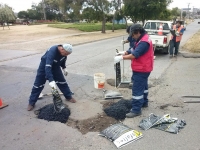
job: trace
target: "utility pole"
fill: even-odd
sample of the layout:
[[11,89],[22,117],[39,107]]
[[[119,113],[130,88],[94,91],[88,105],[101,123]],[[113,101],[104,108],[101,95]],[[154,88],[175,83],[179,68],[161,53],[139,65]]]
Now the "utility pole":
[[189,7],[190,3],[188,3],[188,20],[190,15],[189,14]]
[[193,7],[193,20],[194,18],[194,5]]
[[182,16],[183,9],[181,7],[181,21],[182,19],[183,21]]
[[42,0],[42,7],[44,16],[44,20],[46,20],[46,17],[45,6],[44,0]]

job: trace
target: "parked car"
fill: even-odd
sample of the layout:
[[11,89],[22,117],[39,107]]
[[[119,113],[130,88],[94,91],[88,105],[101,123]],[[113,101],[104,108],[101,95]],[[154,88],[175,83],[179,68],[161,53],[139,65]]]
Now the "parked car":
[[[162,51],[163,53],[167,54],[169,53],[170,45],[171,35],[170,30],[171,30],[173,26],[173,22],[169,21],[153,20],[148,20],[144,25],[144,29],[147,31],[149,36],[152,41],[154,48],[154,50]],[[159,29],[162,24],[162,34],[157,34],[159,33]]]

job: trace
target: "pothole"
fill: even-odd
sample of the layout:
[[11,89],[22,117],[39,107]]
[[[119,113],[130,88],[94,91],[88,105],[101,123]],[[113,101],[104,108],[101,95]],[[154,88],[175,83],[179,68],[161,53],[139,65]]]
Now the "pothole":
[[120,99],[122,100],[113,101],[115,100],[101,102],[102,106],[102,109],[107,111],[100,113],[99,113],[93,117],[82,120],[77,120],[69,117],[70,113],[70,109],[66,108],[63,109],[61,113],[55,113],[53,104],[49,104],[45,106],[40,109],[35,111],[35,113],[38,117],[39,119],[43,119],[49,121],[58,121],[78,130],[79,131],[83,134],[85,134],[89,132],[99,132],[112,125],[120,122],[125,119],[125,114],[129,112],[131,107],[130,102],[132,101],[128,100]]
[[66,124],[71,127],[75,128],[81,132],[83,134],[85,134],[89,132],[98,132],[103,130],[109,126],[112,126],[110,125],[120,122],[118,121],[113,118],[108,116],[104,113],[101,113],[94,117],[88,119],[82,120],[77,120],[69,119],[67,123]]

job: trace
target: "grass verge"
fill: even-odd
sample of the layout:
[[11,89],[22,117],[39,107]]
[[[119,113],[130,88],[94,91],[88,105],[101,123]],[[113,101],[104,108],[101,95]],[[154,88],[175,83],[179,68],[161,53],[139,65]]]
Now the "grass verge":
[[[56,28],[67,29],[72,28],[77,29],[81,31],[87,32],[100,31],[102,30],[102,26],[101,24],[89,23],[78,23],[74,24],[50,24],[47,26]],[[115,24],[114,27],[115,30],[122,29],[126,29],[126,25],[124,24]],[[106,26],[106,30],[112,30],[112,26],[111,22],[109,25],[107,22]]]
[[183,49],[193,53],[200,53],[200,30],[195,34],[184,44]]

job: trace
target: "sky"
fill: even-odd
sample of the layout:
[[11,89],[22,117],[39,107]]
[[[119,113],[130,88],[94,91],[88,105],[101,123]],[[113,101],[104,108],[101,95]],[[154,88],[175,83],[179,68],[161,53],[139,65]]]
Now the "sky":
[[[0,4],[1,3],[7,4],[14,9],[14,12],[24,11],[22,10],[26,11],[26,10],[31,8],[32,2],[37,3],[37,4],[43,0],[0,0]],[[182,8],[188,8],[188,3],[190,3],[190,8],[200,8],[200,0],[173,0],[173,4],[172,2],[169,7],[170,9],[175,7]]]
[[33,2],[38,4],[38,3],[42,1],[43,0],[0,0],[0,3],[6,4],[11,7],[13,8],[14,12],[25,11],[28,9],[31,9],[32,3]]

